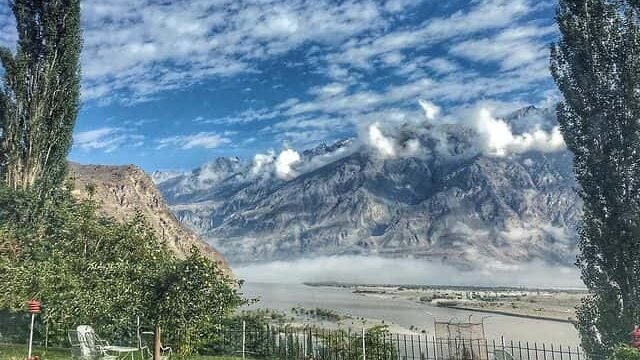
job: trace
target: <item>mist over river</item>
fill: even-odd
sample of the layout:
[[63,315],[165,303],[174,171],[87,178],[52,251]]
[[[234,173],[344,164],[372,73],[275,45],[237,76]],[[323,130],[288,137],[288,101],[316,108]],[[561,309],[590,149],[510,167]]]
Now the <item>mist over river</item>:
[[573,325],[569,323],[554,321],[533,319],[440,307],[401,298],[382,298],[353,293],[349,288],[307,286],[302,284],[285,284],[248,282],[242,287],[246,297],[259,299],[258,303],[249,306],[250,309],[268,308],[288,312],[292,307],[319,308],[329,309],[356,317],[385,320],[406,328],[414,327],[427,330],[429,336],[434,334],[434,318],[439,321],[456,320],[467,321],[470,316],[473,321],[484,321],[487,339],[499,341],[502,336],[507,341],[535,342],[547,344],[577,346],[579,342],[578,334]]

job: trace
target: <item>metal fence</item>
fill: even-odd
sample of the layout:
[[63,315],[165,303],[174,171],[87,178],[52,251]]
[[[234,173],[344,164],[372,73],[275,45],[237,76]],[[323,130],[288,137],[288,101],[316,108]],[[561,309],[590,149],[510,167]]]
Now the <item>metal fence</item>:
[[443,339],[421,334],[405,334],[365,331],[357,332],[337,330],[276,328],[267,328],[260,330],[225,329],[220,331],[217,341],[206,351],[212,354],[223,354],[259,358],[340,360],[474,360],[557,360],[586,359],[580,348],[576,347],[513,341],[477,339]]
[[[588,359],[579,347],[521,341],[489,340],[482,338],[448,338],[412,333],[392,333],[381,328],[353,330],[334,330],[315,328],[253,326],[223,326],[211,336],[207,336],[207,343],[202,352],[213,355],[230,355],[258,359],[309,360],[513,360],[573,360]],[[24,314],[18,314],[3,312],[0,317],[0,347],[12,344],[26,344],[29,318]],[[37,322],[36,326],[37,334],[33,342],[46,350],[48,345],[68,347],[67,338],[51,341],[46,324]],[[138,344],[132,339],[115,339],[107,334],[100,334],[106,339],[126,344]],[[136,332],[136,322],[132,320],[132,332]]]

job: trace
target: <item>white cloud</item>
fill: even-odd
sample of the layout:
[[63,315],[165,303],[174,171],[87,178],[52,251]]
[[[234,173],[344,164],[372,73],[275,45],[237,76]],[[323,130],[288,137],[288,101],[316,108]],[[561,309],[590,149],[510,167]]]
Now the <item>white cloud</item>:
[[455,71],[461,68],[460,66],[452,60],[444,58],[435,58],[426,62],[426,66],[432,70],[439,74],[447,74]]
[[419,101],[418,99],[419,104],[423,110],[427,121],[431,121],[435,120],[440,113],[440,108],[434,104],[430,102],[420,99]]
[[523,227],[506,226],[508,227],[500,234],[503,236],[511,243],[518,242],[530,242],[533,237],[545,237],[549,236],[554,239],[558,243],[564,244],[566,246],[571,246],[575,243],[575,239],[568,233],[566,228],[559,227],[555,227],[549,224],[545,224],[538,226],[531,224]]
[[527,0],[483,0],[466,10],[462,10],[448,16],[431,18],[414,27],[395,31],[379,36],[373,36],[357,41],[346,42],[341,51],[328,56],[328,60],[332,63],[346,63],[363,68],[371,68],[371,59],[383,54],[427,45],[492,29],[497,29],[507,26],[533,10]]
[[[509,123],[496,114],[505,115],[519,108],[523,104],[494,101],[481,101],[474,105],[459,108],[455,107],[446,112],[432,102],[419,99],[418,103],[421,111],[399,109],[369,110],[363,107],[356,121],[350,122],[342,117],[294,117],[265,129],[278,136],[288,136],[292,132],[291,139],[301,142],[312,138],[312,144],[323,136],[329,136],[330,130],[350,125],[357,129],[358,137],[348,148],[353,153],[363,144],[381,158],[416,157],[422,158],[433,153],[449,157],[456,147],[450,143],[445,124],[457,124],[473,130],[475,135],[468,149],[492,156],[503,156],[531,151],[554,152],[565,149],[563,138],[553,119],[545,115],[526,117],[527,127],[519,126],[516,132]],[[300,175],[316,168],[303,161],[294,167]],[[435,141],[428,146],[422,142],[426,136]],[[324,103],[328,106],[333,105],[330,101]],[[341,154],[336,154],[336,159],[340,158]],[[320,161],[322,167],[327,162]],[[291,131],[278,132],[287,129]]]
[[462,270],[436,260],[408,258],[384,258],[372,256],[335,256],[309,259],[301,259],[288,262],[280,261],[262,264],[234,267],[234,273],[248,281],[270,283],[278,282],[299,283],[317,281],[331,281],[380,284],[402,284],[500,286],[558,287],[569,288],[583,288],[577,267],[555,266],[540,261],[516,264],[506,264],[485,258],[479,259],[472,270]]
[[207,119],[201,116],[197,117],[194,121],[201,123],[229,125],[242,124],[272,119],[280,115],[281,112],[277,109],[273,110],[266,108],[262,108],[255,110],[251,108],[237,114],[215,119]]
[[548,43],[544,40],[545,36],[552,34],[556,31],[554,26],[541,27],[537,26],[528,25],[509,28],[492,37],[487,37],[476,39],[469,39],[456,44],[450,48],[450,52],[455,55],[463,57],[470,60],[482,62],[498,62],[503,70],[510,70],[519,67],[542,61],[546,64],[549,56]]
[[133,101],[146,99],[161,91],[185,87],[204,79],[254,71],[256,61],[276,57],[305,44],[334,44],[365,31],[378,28],[385,24],[383,5],[371,0],[360,1],[350,0],[337,5],[329,1],[294,0],[287,2],[264,1],[200,0],[181,0],[170,2],[159,2],[151,0],[112,0],[107,4],[101,0],[83,0],[85,47],[83,57],[85,84],[83,95],[85,99],[118,99],[113,91],[125,91]]
[[[401,20],[407,10],[422,0],[348,0],[338,4],[328,0],[257,1],[209,0],[182,0],[167,2],[148,0],[87,0],[82,2],[84,36],[83,67],[83,98],[97,100],[104,103],[112,101],[132,102],[152,99],[163,91],[183,88],[205,79],[258,71],[256,64],[262,60],[274,58],[305,45],[317,45],[319,51],[305,60],[309,65],[325,67],[324,72],[333,79],[347,80],[354,76],[353,68],[370,67],[374,58],[386,66],[416,66],[404,52],[464,38],[452,52],[459,56],[478,58],[484,56],[486,61],[501,61],[506,68],[529,61],[531,56],[536,56],[540,44],[525,40],[540,37],[532,33],[546,30],[532,26],[507,29],[537,8],[528,0],[482,0],[470,2],[468,6],[451,14],[425,19],[421,24],[404,26]],[[15,29],[8,7],[0,5],[1,43],[11,45],[15,40]],[[442,75],[458,69],[450,59],[434,58],[423,64]],[[506,28],[496,39],[473,39],[475,34]],[[491,46],[491,51],[473,51],[485,45]],[[517,48],[509,45],[524,43]]]
[[417,5],[420,1],[421,0],[387,0],[385,3],[384,7],[387,11],[394,12],[399,12],[413,6]]
[[383,157],[389,157],[391,158],[396,156],[396,151],[394,142],[390,139],[385,136],[379,128],[379,124],[375,123],[370,125],[368,131],[368,141],[371,147],[375,149]]
[[550,133],[538,128],[530,132],[526,132],[521,134],[514,134],[509,124],[504,120],[495,118],[492,114],[490,109],[483,107],[479,107],[468,114],[471,118],[470,123],[480,137],[483,144],[484,151],[489,155],[502,156],[514,153],[522,153],[533,150],[545,152],[553,152],[561,150],[565,148],[565,144],[561,133],[558,126],[555,126]]
[[109,127],[105,127],[101,128],[79,132],[74,135],[74,146],[85,151],[96,150],[102,150],[106,152],[111,152],[123,146],[136,147],[143,145],[144,136],[129,132],[125,128]]
[[[386,126],[397,113],[404,119],[417,117],[407,107],[423,97],[442,103],[469,103],[488,98],[530,98],[549,89],[545,38],[555,31],[546,21],[527,22],[538,8],[534,0],[478,0],[469,2],[459,9],[445,13],[454,7],[444,6],[445,15],[424,17],[412,9],[422,0],[348,0],[337,3],[329,0],[254,1],[250,0],[180,0],[167,2],[150,0],[82,0],[85,44],[83,58],[83,98],[107,103],[111,101],[132,102],[153,99],[162,91],[183,88],[206,79],[260,72],[260,61],[283,57],[292,50],[304,50],[304,70],[327,76],[326,84],[314,82],[292,98],[277,105],[252,108],[221,118],[199,118],[197,122],[221,125],[239,125],[264,121],[265,127],[256,131],[262,136],[297,148],[350,135],[362,124],[385,124],[362,132],[363,142],[372,136],[383,144],[388,140],[387,154],[412,154],[419,143],[412,141],[398,143],[394,130]],[[157,140],[157,147],[202,148],[210,149],[231,142],[224,133],[203,132],[197,134],[167,137]],[[507,140],[508,146],[497,147],[497,152],[553,144],[559,139],[556,132],[533,131]],[[6,6],[0,5],[0,30],[0,42],[7,44],[15,40],[15,31]],[[487,72],[476,69],[473,65],[496,64],[500,71]],[[402,18],[419,14],[419,24]],[[384,68],[384,73],[370,72],[375,67]],[[431,114],[423,107],[427,116],[438,118],[442,114]],[[99,146],[98,142],[84,147]],[[255,91],[259,85],[250,84]]]
[[309,159],[305,159],[305,162],[300,165],[296,169],[300,175],[314,171],[338,160],[346,157],[360,150],[361,144],[357,141],[353,139],[343,140],[341,146],[334,150],[334,151],[319,155],[314,156]]
[[275,151],[271,150],[263,154],[256,154],[249,166],[249,173],[251,177],[256,178],[268,179],[275,175],[279,179],[289,181],[308,173],[316,170],[326,165],[352,154],[360,149],[361,143],[350,140],[346,140],[338,147],[333,151],[311,157],[304,157],[299,153],[292,149],[286,149],[277,154]]
[[424,78],[415,81],[396,86],[392,85],[381,91],[365,90],[348,94],[333,96],[322,96],[306,102],[300,102],[292,103],[284,113],[290,116],[321,111],[327,113],[337,113],[347,115],[354,115],[369,111],[378,107],[412,99],[436,85],[431,79]]
[[[472,103],[482,99],[522,96],[530,97],[534,94],[543,94],[550,86],[546,58],[547,54],[545,37],[553,32],[553,27],[530,23],[522,25],[520,19],[540,9],[528,0],[481,0],[450,15],[429,19],[419,26],[399,27],[385,33],[377,33],[346,41],[340,50],[326,55],[326,75],[332,80],[324,86],[315,86],[309,93],[315,97],[304,101],[297,99],[281,103],[278,107],[282,111],[283,123],[290,129],[295,128],[294,122],[304,123],[311,119],[315,119],[330,126],[338,119],[342,119],[340,130],[371,118],[391,108],[407,106],[421,98],[427,98],[457,104]],[[450,57],[408,56],[403,53],[414,54],[422,49],[429,49],[435,45],[454,55],[480,62],[497,62],[502,70],[494,72],[479,71],[472,66],[463,67]],[[374,79],[378,78],[376,72],[358,72],[361,67],[367,71],[376,64],[381,62],[388,66],[395,66],[394,74],[404,78],[396,82],[392,80],[381,86],[357,86],[369,82],[368,74]],[[321,124],[311,136],[315,138],[329,137],[336,132],[320,132]],[[484,41],[496,51],[485,51],[480,46]],[[295,142],[290,131],[279,136]],[[474,49],[467,52],[462,51],[465,44]],[[520,39],[524,43],[520,46],[515,46]],[[277,124],[267,130],[279,129]],[[531,134],[537,139],[542,133]],[[535,86],[538,92],[530,89]]]
[[348,86],[342,83],[337,82],[333,82],[323,86],[315,87],[310,90],[310,93],[317,95],[321,97],[329,97],[338,95],[342,94],[346,92],[348,88]]
[[274,175],[278,178],[286,181],[291,180],[300,175],[294,167],[301,162],[301,157],[299,153],[291,149],[285,149],[278,154],[273,150],[269,150],[267,153],[255,155],[249,169],[250,177],[267,179],[272,177]]
[[156,148],[159,149],[165,148],[170,146],[177,147],[181,149],[190,149],[197,148],[212,149],[225,144],[230,144],[231,140],[214,132],[200,132],[195,134],[175,136],[158,139]]
[[[424,122],[422,118],[418,124],[412,121],[388,121],[384,127],[379,122],[375,122],[366,126],[365,130],[360,132],[360,142],[366,145],[374,154],[383,159],[415,157],[422,157],[427,154],[427,149],[422,146],[419,138],[419,134],[424,131],[423,126]],[[402,130],[410,130],[410,132],[405,132]]]
[[270,170],[269,170],[272,166],[275,160],[275,152],[271,149],[268,153],[264,154],[256,154],[253,159],[250,170],[251,175],[254,176],[267,175],[267,177],[270,177]]
[[[294,0],[286,2],[269,1],[199,0],[180,0],[169,2],[160,2],[152,0],[84,0],[82,4],[84,47],[82,59],[83,67],[83,98],[88,100],[133,102],[147,100],[163,91],[182,88],[204,79],[254,71],[256,61],[275,57],[306,44],[339,44],[344,40],[369,30],[378,29],[386,24],[385,14],[390,11],[398,11],[409,5],[402,2],[384,4],[371,0],[347,0],[339,4],[326,0]],[[13,47],[16,39],[15,23],[6,4],[0,4],[0,43]]]
[[289,180],[296,177],[298,175],[292,167],[296,164],[300,162],[301,158],[300,154],[294,150],[286,149],[279,154],[275,162],[275,171],[276,175],[281,179],[285,180]]
[[393,51],[395,52],[391,52],[384,54],[380,59],[384,62],[383,63],[389,66],[397,66],[401,64],[405,58],[405,57],[402,53],[398,51]]
[[278,106],[285,118],[317,113],[330,114],[335,117],[343,117],[353,119],[360,118],[373,111],[377,111],[386,107],[406,105],[416,101],[421,98],[426,98],[457,103],[472,103],[481,99],[499,98],[503,95],[524,92],[530,97],[532,93],[531,86],[539,86],[541,92],[549,87],[548,83],[540,83],[549,79],[549,75],[546,62],[535,61],[531,64],[497,74],[493,73],[480,74],[472,71],[456,72],[449,73],[439,78],[421,77],[397,83],[392,83],[380,89],[364,89],[357,91],[347,91],[333,95],[323,94],[306,101],[289,99]]
[[[538,116],[530,116],[526,119],[531,122],[528,128],[524,128],[519,132],[514,132],[510,124],[493,114],[501,103],[481,102],[476,105],[459,109],[454,108],[448,113],[443,113],[439,107],[428,101],[418,100],[423,113],[413,112],[373,112],[361,125],[360,142],[365,144],[379,156],[383,158],[410,157],[424,157],[433,152],[446,156],[451,155],[452,148],[447,135],[446,124],[456,124],[474,130],[472,149],[490,156],[503,156],[524,153],[531,151],[552,152],[564,150],[565,144],[559,127],[553,124],[549,131],[543,130],[543,126],[549,127],[550,119]],[[428,146],[423,145],[424,135],[437,142]],[[384,121],[385,126],[379,121]]]
[[[415,25],[406,25],[401,21],[420,0],[347,0],[338,4],[328,0],[257,1],[209,0],[182,0],[167,2],[148,0],[87,0],[82,3],[85,44],[83,55],[83,98],[104,103],[119,101],[127,103],[154,99],[162,91],[184,88],[202,80],[260,71],[258,62],[278,57],[308,44],[315,48],[304,60],[314,71],[323,73],[333,81],[324,86],[314,86],[311,92],[317,99],[286,107],[292,113],[299,114],[310,111],[349,112],[355,116],[364,108],[387,105],[402,101],[415,101],[418,95],[439,100],[467,101],[474,98],[498,95],[523,89],[543,77],[548,79],[548,70],[538,61],[547,45],[539,39],[550,32],[549,27],[529,25],[519,27],[518,22],[538,9],[531,0],[478,0],[451,14],[428,18]],[[454,75],[462,68],[450,58],[413,55],[436,44],[454,55],[483,62],[498,62],[506,72],[522,66],[517,73],[468,77]],[[395,68],[396,74],[409,77],[378,91],[366,86],[350,94],[354,82],[367,83],[360,70],[376,64]],[[281,115],[276,109],[251,109],[235,116],[207,121],[225,124],[274,119]],[[0,35],[0,42],[10,45],[15,39],[15,30],[7,7],[0,5],[0,29],[9,29]],[[426,77],[423,69],[431,69],[436,75],[449,77],[435,79]],[[320,100],[335,97],[329,106]]]

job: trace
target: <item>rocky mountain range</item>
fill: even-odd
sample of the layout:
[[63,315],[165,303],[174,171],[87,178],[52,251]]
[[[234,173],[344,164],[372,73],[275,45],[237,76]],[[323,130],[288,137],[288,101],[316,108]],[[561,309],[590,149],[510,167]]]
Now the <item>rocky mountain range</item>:
[[[81,199],[85,199],[91,196],[100,206],[99,210],[105,215],[119,221],[125,221],[129,220],[138,213],[142,214],[156,234],[157,238],[165,243],[167,247],[179,257],[184,257],[189,254],[192,246],[196,246],[204,255],[218,262],[220,266],[230,272],[227,264],[223,257],[210,245],[205,242],[195,233],[180,223],[168,208],[165,201],[150,177],[138,167],[131,165],[124,166],[82,165],[71,162],[69,176],[74,183],[74,196]],[[94,194],[90,195],[87,185],[92,185]]]
[[[368,137],[343,140],[330,145],[323,144],[299,154],[291,150],[257,155],[251,162],[235,158],[218,158],[189,173],[156,172],[153,177],[177,218],[202,236],[232,263],[261,262],[327,255],[371,255],[438,259],[461,265],[490,261],[508,264],[539,259],[554,263],[569,264],[575,260],[576,234],[575,229],[579,220],[581,203],[576,193],[570,153],[557,146],[555,121],[553,110],[526,107],[495,121],[499,128],[509,128],[510,143],[502,138],[480,136],[487,131],[470,123],[422,123],[418,126],[405,124],[384,131],[370,126]],[[497,142],[501,148],[486,148],[490,142]]]

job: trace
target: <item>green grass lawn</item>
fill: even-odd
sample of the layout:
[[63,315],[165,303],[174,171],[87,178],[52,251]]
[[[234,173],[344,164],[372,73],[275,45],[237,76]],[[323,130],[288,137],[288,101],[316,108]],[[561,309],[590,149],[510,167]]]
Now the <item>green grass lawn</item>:
[[[0,360],[22,360],[26,359],[28,350],[26,346],[22,345],[10,345],[0,344]],[[40,355],[42,360],[67,360],[71,359],[71,354],[70,350],[60,349],[53,349],[49,348],[46,352],[44,349],[36,347],[33,352]],[[184,358],[184,360],[242,360],[238,357],[226,356],[191,356],[193,357]],[[175,359],[179,359],[176,355]]]
[[[0,360],[12,360],[10,359],[22,360],[26,359],[28,351],[27,347],[24,345],[8,345],[2,344],[0,347]],[[44,349],[38,347],[34,347],[33,354],[39,354],[42,360],[60,360],[64,359],[66,360],[70,359],[70,351],[54,349],[49,349],[45,352]]]

